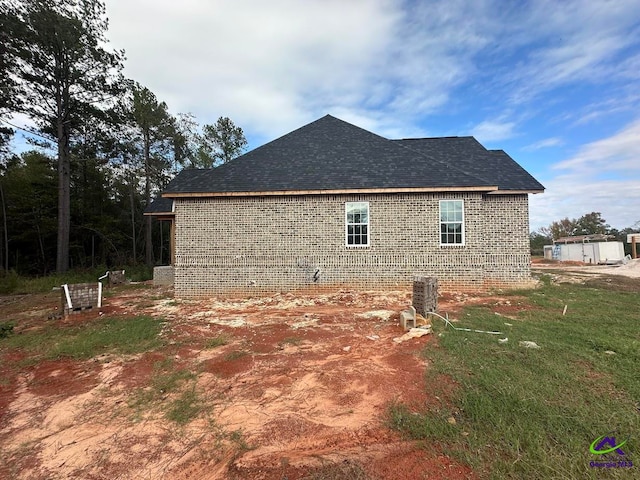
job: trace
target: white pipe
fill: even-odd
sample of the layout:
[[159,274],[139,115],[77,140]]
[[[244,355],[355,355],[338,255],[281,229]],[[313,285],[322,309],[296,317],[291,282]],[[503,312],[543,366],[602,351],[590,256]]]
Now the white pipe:
[[460,331],[464,331],[480,333],[485,333],[495,335],[502,335],[502,332],[492,331],[486,331],[464,328],[460,328],[456,327],[446,318],[434,312],[426,312],[427,314],[432,315],[433,315],[440,318],[449,326],[455,330]]
[[73,308],[68,287],[68,284],[64,284],[63,287],[65,294],[67,302],[68,308],[71,309]]

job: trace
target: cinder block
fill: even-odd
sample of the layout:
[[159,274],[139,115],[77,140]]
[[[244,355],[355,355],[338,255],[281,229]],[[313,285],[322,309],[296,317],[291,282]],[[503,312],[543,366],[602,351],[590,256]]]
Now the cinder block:
[[61,298],[62,310],[66,316],[70,313],[83,311],[95,308],[100,308],[102,305],[102,285],[99,281],[95,283],[71,284],[65,284],[61,286]]
[[400,317],[400,325],[404,330],[408,330],[416,327],[416,310],[412,305],[406,310],[401,312]]
[[153,285],[174,285],[174,266],[158,266],[154,267],[153,274]]
[[415,276],[413,284],[413,294],[412,303],[418,313],[425,317],[428,312],[435,312],[437,309],[438,281],[435,277]]

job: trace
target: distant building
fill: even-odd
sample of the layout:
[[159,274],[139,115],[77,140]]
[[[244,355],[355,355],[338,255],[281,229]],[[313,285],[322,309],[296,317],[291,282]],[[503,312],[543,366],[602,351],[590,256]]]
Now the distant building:
[[624,257],[624,246],[622,242],[612,241],[615,237],[611,235],[598,234],[578,236],[564,237],[555,240],[553,245],[548,245],[544,247],[544,258],[562,261],[575,261],[590,264],[612,264],[619,263]]

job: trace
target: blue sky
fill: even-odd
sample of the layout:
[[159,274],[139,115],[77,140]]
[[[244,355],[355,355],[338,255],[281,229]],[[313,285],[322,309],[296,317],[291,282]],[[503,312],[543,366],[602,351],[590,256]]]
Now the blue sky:
[[150,88],[176,112],[192,112],[200,123],[212,123],[220,116],[227,116],[244,129],[252,149],[328,113],[389,138],[462,135],[475,135],[487,148],[504,149],[548,188],[544,194],[531,196],[531,228],[536,229],[564,217],[574,218],[598,210],[613,227],[624,228],[640,220],[640,0],[522,1],[268,0],[106,0],[111,46],[127,50],[125,74]]

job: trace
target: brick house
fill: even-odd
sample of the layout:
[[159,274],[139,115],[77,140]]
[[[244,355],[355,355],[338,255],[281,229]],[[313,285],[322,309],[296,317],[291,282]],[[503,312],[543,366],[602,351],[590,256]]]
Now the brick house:
[[503,151],[489,151],[472,137],[455,137],[390,140],[328,115],[213,169],[185,169],[173,179],[147,213],[172,221],[175,293],[179,298],[220,294],[245,294],[304,289],[409,287],[415,274],[435,276],[444,289],[476,290],[494,286],[522,287],[530,284],[528,193],[541,193],[545,188]]

